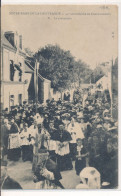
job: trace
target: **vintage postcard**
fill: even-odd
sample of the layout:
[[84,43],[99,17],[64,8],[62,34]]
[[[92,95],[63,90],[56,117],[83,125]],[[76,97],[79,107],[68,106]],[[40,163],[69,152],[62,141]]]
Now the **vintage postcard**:
[[118,9],[117,5],[2,5],[1,10],[1,114],[1,189],[7,190],[10,189],[22,190],[63,189],[118,189],[119,182],[118,181],[119,166],[118,161]]

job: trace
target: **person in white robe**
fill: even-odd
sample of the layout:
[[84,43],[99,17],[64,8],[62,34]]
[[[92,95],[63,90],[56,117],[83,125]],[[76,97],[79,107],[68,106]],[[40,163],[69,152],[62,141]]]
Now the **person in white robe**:
[[72,139],[72,138],[69,132],[65,130],[64,125],[61,121],[58,128],[58,130],[55,136],[56,142],[56,150],[55,152],[57,156],[57,161],[58,167],[60,171],[69,170],[71,170],[73,168],[71,159],[70,154],[69,143]]
[[38,133],[38,129],[36,121],[34,121],[31,126],[30,126],[28,131],[29,133],[29,137],[30,147],[31,161],[33,161],[33,153],[34,155],[36,150],[35,143],[36,137]]
[[30,147],[29,136],[29,132],[28,125],[29,124],[25,123],[22,130],[20,134],[21,142],[22,156],[22,160],[25,161],[30,160]]
[[75,118],[72,118],[70,124],[68,125],[68,129],[67,129],[70,134],[71,134],[72,140],[70,142],[70,151],[71,157],[74,161],[75,160],[76,150],[76,141],[78,138],[83,139],[84,139],[83,129],[82,128],[80,124],[73,119]]
[[8,146],[8,159],[15,161],[18,161],[19,157],[20,159],[21,154],[21,150],[20,148],[21,144],[20,139],[19,128],[14,119],[13,117],[11,120],[11,125],[9,133]]

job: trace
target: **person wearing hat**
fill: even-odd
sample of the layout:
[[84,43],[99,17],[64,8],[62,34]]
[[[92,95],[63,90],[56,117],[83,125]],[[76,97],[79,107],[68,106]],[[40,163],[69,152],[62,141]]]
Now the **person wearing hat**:
[[76,121],[72,116],[71,121],[71,122],[68,127],[68,131],[71,132],[75,132],[76,134],[76,139],[80,138],[83,139],[84,137],[83,129],[80,125],[80,123],[76,122]]
[[15,121],[13,117],[11,120],[11,125],[9,133],[9,137],[8,148],[8,159],[15,161],[19,161],[17,160],[19,159],[21,155],[21,152],[20,145],[21,147],[20,140],[19,130],[18,126]]
[[28,118],[27,116],[27,121],[26,122],[28,123],[28,127],[32,126],[34,121],[34,114],[31,110]]
[[97,131],[98,135],[97,133],[98,139],[98,144],[99,148],[98,152],[99,152],[97,159],[96,157],[97,161],[97,165],[94,167],[97,167],[98,171],[100,171],[101,174],[104,169],[103,167],[104,165],[104,161],[103,163],[105,155],[105,154],[107,147],[107,142],[108,136],[107,131],[106,133],[102,125],[101,124],[97,124],[97,128],[96,126]]
[[64,94],[64,99],[63,97],[64,101],[70,101],[70,94],[67,90]]
[[103,157],[103,166],[101,167],[105,167],[102,170],[102,174],[101,172],[102,177],[102,181],[104,182],[108,182],[110,183],[109,188],[116,188],[118,185],[118,139],[116,138],[109,137],[107,141],[107,150],[106,148],[105,155]]
[[41,117],[39,113],[36,113],[35,117],[34,115],[34,120],[36,120],[37,124],[38,125],[42,124],[44,119]]
[[46,130],[47,128],[48,130],[49,121],[48,114],[45,113],[44,117],[43,124]]
[[64,189],[63,185],[61,184],[59,180],[63,179],[62,178],[62,177],[59,170],[57,165],[54,161],[50,159],[48,151],[45,149],[41,149],[40,152],[39,156],[38,161],[37,167],[35,168],[34,175],[34,181],[36,184],[36,189],[57,189],[59,187],[63,189]]
[[72,138],[69,132],[65,130],[64,124],[61,120],[58,126],[58,131],[57,131],[55,136],[56,144],[56,150],[55,152],[57,156],[57,164],[60,171],[71,170],[73,168],[70,155],[69,143],[72,139]]
[[26,123],[24,123],[23,128],[20,134],[21,142],[21,146],[22,156],[22,160],[25,161],[30,160],[30,148],[29,139],[29,135],[28,124]]
[[33,153],[36,147],[35,146],[35,141],[38,134],[38,129],[36,121],[34,120],[32,124],[28,129],[29,139],[29,145],[30,143],[29,147],[30,149],[28,150],[30,150],[31,162],[33,159]]
[[68,129],[67,130],[71,135],[72,139],[69,144],[70,149],[70,153],[72,160],[75,160],[76,148],[77,144],[76,143],[76,138],[77,140],[76,135],[76,127],[74,118],[71,118],[71,121],[69,125],[68,124]]
[[99,136],[97,131],[93,131],[93,132],[91,136],[91,137],[88,138],[88,144],[89,160],[89,164],[91,167],[95,167],[98,171],[99,170],[101,162],[100,164],[100,153],[101,153]]
[[78,122],[80,126],[83,133],[84,135],[86,128],[87,124],[85,124],[83,115],[82,117],[78,118]]
[[76,174],[79,175],[82,169],[86,167],[86,158],[88,154],[88,153],[82,142],[82,139],[78,138],[77,140],[76,155],[75,166]]
[[1,181],[0,186],[1,184],[1,189],[7,189],[5,190],[10,189],[22,189],[21,185],[16,181],[8,176],[7,171],[7,161],[5,161],[1,160]]
[[3,159],[4,157],[7,153],[8,143],[9,132],[10,126],[8,123],[8,119],[4,119],[4,123],[1,127],[1,141],[2,155]]
[[83,111],[79,109],[77,109],[77,114],[78,118],[83,118]]
[[59,98],[57,102],[57,105],[61,104],[62,102],[61,98]]
[[88,123],[84,123],[86,124],[85,127],[86,127],[84,132],[85,140],[89,140],[88,139],[90,136],[92,132],[92,126],[90,122],[86,122]]
[[104,119],[104,124],[103,124],[105,131],[108,131],[111,126],[110,122],[110,118],[106,117]]
[[54,126],[54,120],[50,120],[49,125],[48,132],[50,135],[48,142],[48,148],[51,159],[56,162],[56,156],[55,152],[56,148],[56,134],[57,130]]

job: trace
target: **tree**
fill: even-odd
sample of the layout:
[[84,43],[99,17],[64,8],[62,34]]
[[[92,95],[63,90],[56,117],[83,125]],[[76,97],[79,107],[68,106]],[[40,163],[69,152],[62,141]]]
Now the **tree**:
[[65,89],[71,87],[71,84],[76,82],[80,83],[82,77],[83,80],[85,74],[87,74],[86,70],[89,70],[88,66],[81,61],[76,61],[74,57],[71,55],[70,51],[66,51],[62,49],[57,45],[48,45],[43,48],[42,48],[34,55],[37,59],[39,62],[39,72],[43,77],[48,79],[51,80],[52,87],[56,90]]
[[79,88],[82,82],[83,83],[84,82],[86,78],[90,76],[92,72],[88,65],[81,60],[79,60],[76,62],[76,66],[74,68],[75,78],[77,78],[78,84]]
[[34,53],[33,50],[32,52],[30,48],[26,48],[24,49],[26,54],[31,57],[35,56],[34,55]]

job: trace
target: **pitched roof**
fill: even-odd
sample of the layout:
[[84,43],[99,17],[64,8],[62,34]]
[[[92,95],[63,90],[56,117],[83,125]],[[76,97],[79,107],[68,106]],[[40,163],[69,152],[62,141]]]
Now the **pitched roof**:
[[[33,68],[30,61],[26,59],[25,62],[25,73],[34,73],[35,68]],[[38,76],[42,81],[51,82],[51,81],[43,77],[38,73]]]
[[25,67],[24,65],[25,69],[25,73],[33,73],[34,71],[30,66],[28,62],[25,61]]
[[10,49],[14,50],[15,52],[16,50],[16,48],[12,46],[10,42],[6,39],[3,32],[1,32],[1,45],[3,45],[9,48]]

